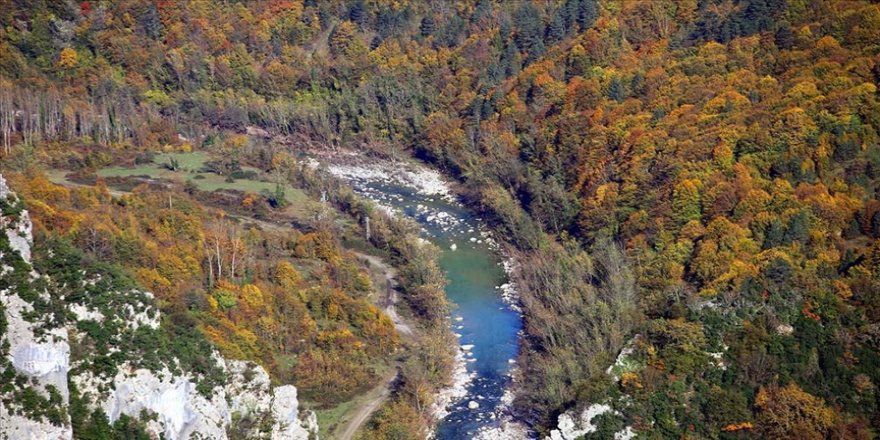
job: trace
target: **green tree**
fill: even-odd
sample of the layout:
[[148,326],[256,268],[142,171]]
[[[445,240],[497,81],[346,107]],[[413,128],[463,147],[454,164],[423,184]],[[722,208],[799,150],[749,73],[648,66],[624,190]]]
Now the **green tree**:
[[420,32],[423,37],[427,37],[433,34],[436,30],[436,24],[432,16],[429,14],[423,17],[420,24]]
[[590,28],[599,16],[598,4],[597,0],[580,0],[577,10],[577,22],[582,31]]
[[552,19],[547,26],[545,33],[545,41],[550,45],[554,44],[562,40],[566,34],[565,20],[563,15],[564,9],[560,7],[554,14]]
[[332,54],[337,55],[344,54],[354,41],[357,27],[352,21],[344,21],[335,27],[330,36],[329,45]]
[[672,206],[674,217],[678,223],[682,225],[692,220],[699,220],[701,217],[701,198],[699,188],[699,182],[690,179],[686,179],[676,185],[673,191]]

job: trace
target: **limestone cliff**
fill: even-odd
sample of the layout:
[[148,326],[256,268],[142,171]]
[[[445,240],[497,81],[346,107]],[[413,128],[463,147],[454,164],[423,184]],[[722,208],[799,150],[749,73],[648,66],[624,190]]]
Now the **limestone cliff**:
[[[196,347],[209,365],[199,372],[186,369],[188,364],[175,357],[156,359],[157,349],[144,341],[162,341],[160,317],[150,294],[112,281],[113,275],[78,268],[67,270],[75,276],[55,276],[38,272],[32,258],[33,238],[28,213],[0,175],[0,313],[0,440],[35,439],[57,440],[77,438],[70,410],[73,398],[86,404],[90,410],[102,410],[111,424],[124,415],[138,419],[152,437],[173,440],[193,438],[224,439],[233,431],[248,438],[295,439],[317,438],[317,424],[314,412],[299,412],[296,388],[290,385],[273,387],[264,368],[250,362],[226,360],[210,347]],[[61,257],[56,266],[71,263]],[[208,380],[206,370],[211,372],[213,380]]]

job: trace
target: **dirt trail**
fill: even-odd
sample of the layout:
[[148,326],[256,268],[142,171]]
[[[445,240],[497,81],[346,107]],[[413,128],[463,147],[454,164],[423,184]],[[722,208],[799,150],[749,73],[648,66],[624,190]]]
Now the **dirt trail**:
[[[387,315],[391,318],[396,330],[405,337],[412,337],[414,333],[412,327],[396,312],[395,305],[398,300],[398,294],[395,288],[397,285],[395,279],[397,270],[378,257],[356,252],[359,259],[367,263],[372,268],[378,269],[383,274],[387,293],[385,297],[377,301]],[[346,424],[338,440],[352,440],[358,431],[375,411],[383,404],[388,397],[394,382],[397,378],[397,372],[387,376],[381,384],[376,386],[368,394],[365,403],[354,412]],[[339,428],[334,431],[339,432]]]
[[371,267],[377,268],[384,273],[387,292],[386,297],[378,302],[382,309],[392,320],[397,331],[402,334],[408,336],[412,336],[413,332],[412,328],[396,311],[395,306],[398,301],[398,293],[395,288],[397,285],[395,279],[397,273],[396,269],[387,264],[385,261],[378,257],[361,253],[356,253],[361,260],[368,262]]
[[[385,297],[377,299],[377,303],[393,322],[396,330],[405,337],[411,337],[415,334],[411,325],[397,313],[395,306],[399,299],[396,287],[397,270],[378,257],[358,252],[354,252],[359,259],[382,273],[384,277],[386,292]],[[386,400],[397,377],[396,370],[386,376],[383,381],[368,392],[364,404],[353,412],[338,439],[343,440],[352,440],[357,432],[369,418]],[[261,220],[256,218],[228,213],[229,217],[252,223],[264,228],[274,230],[282,230],[290,227],[289,226],[270,221]],[[87,186],[68,181],[56,182],[69,187],[82,187]],[[118,197],[128,193],[120,191],[110,190],[112,195]],[[333,431],[339,433],[339,427]]]
[[352,414],[344,429],[338,438],[340,440],[352,440],[357,432],[366,422],[373,413],[383,404],[390,394],[391,387],[398,376],[395,372],[385,378],[382,383],[373,388],[368,394],[369,398],[366,401],[356,412]]

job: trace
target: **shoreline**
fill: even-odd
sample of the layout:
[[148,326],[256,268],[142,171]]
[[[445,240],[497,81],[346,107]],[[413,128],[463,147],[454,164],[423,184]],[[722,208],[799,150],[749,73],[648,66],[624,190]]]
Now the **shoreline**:
[[[336,151],[324,153],[319,155],[328,173],[347,182],[382,209],[396,215],[405,215],[403,211],[385,204],[382,200],[395,196],[383,193],[375,194],[365,188],[366,182],[404,186],[414,189],[417,193],[429,197],[430,202],[435,197],[459,207],[471,209],[464,203],[440,173],[417,162],[407,161],[392,162],[363,156],[355,152]],[[518,355],[507,360],[511,366],[507,373],[511,381],[503,387],[500,404],[492,414],[495,421],[491,426],[479,428],[476,438],[498,440],[532,438],[526,425],[516,420],[510,412],[517,381]],[[505,282],[494,287],[495,293],[509,309],[522,319],[522,309],[516,284],[511,280],[517,264],[512,255],[504,250],[484,221],[476,216],[477,228],[468,230],[472,234],[470,241],[475,244],[482,244],[500,260],[497,264],[501,266],[505,276]],[[478,373],[467,371],[469,349],[459,341],[455,357],[455,364],[451,376],[452,384],[439,390],[436,396],[437,400],[432,406],[431,411],[437,424],[448,415],[452,405],[467,398],[468,388]],[[435,216],[429,215],[426,221],[437,221],[444,231],[458,224],[454,218],[448,223],[441,223],[449,215],[443,212]],[[462,319],[451,314],[450,319],[450,331],[459,339],[455,324]],[[524,331],[518,330],[516,337],[517,345],[521,344]],[[427,438],[434,438],[436,431],[431,431]],[[420,204],[417,212],[425,214]],[[454,243],[449,249],[456,251]]]

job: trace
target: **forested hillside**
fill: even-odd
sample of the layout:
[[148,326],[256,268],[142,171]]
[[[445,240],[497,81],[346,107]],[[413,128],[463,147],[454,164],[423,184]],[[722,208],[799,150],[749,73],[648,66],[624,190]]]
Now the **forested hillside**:
[[[482,212],[523,265],[515,276],[521,291],[526,329],[515,406],[516,415],[543,434],[553,428],[560,412],[601,402],[613,406],[593,435],[612,433],[627,425],[649,438],[871,438],[880,428],[876,386],[880,378],[880,108],[880,5],[866,1],[805,0],[435,1],[114,1],[10,0],[0,3],[0,124],[3,164],[20,170],[47,163],[86,175],[113,162],[116,155],[147,151],[237,151],[235,136],[218,135],[258,128],[321,148],[348,147],[387,156],[415,155],[457,178],[467,199]],[[266,331],[252,318],[281,304],[231,304],[239,289],[277,290],[289,272],[303,296],[291,300],[298,326],[314,333],[313,370],[353,356],[378,356],[398,343],[357,295],[363,285],[347,257],[318,234],[304,234],[286,248],[316,265],[322,289],[306,290],[300,267],[258,267],[245,286],[224,286],[170,301],[206,301],[208,339],[286,371],[274,348],[285,337],[284,330]],[[64,237],[65,215],[84,215],[96,228],[126,238],[133,227],[147,231],[131,247],[144,252],[169,242],[182,247],[223,222],[206,220],[207,230],[173,230],[148,216],[116,225],[113,206],[96,199],[85,204],[70,194],[57,196],[58,224],[45,226]],[[129,264],[158,293],[170,275],[197,285],[210,269],[144,254],[150,265]],[[188,226],[207,215],[180,202],[166,213]],[[253,256],[276,252],[238,235],[218,230],[218,238],[242,237],[241,251]],[[284,162],[278,151],[262,150],[265,170]],[[338,318],[352,322],[357,330],[341,335],[328,324]],[[145,195],[132,198],[133,208],[161,204]],[[338,381],[366,373],[351,366]],[[323,349],[321,336],[344,341]],[[391,436],[394,427],[386,423],[375,430]]]

